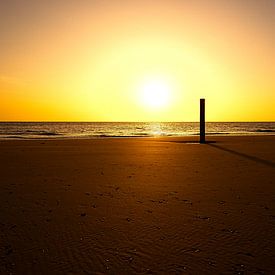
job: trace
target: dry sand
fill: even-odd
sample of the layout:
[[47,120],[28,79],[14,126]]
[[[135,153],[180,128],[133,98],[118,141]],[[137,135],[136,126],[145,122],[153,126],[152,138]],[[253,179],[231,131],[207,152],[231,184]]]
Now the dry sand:
[[129,138],[125,139],[0,141],[0,274],[6,274],[130,274],[135,273],[182,274],[275,274],[275,136],[259,137],[211,137],[216,143],[203,145],[182,142],[187,138]]

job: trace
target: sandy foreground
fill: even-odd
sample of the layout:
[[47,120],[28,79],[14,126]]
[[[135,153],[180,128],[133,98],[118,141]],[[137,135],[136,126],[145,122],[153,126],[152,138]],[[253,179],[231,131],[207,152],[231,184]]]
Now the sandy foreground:
[[7,274],[174,274],[275,274],[275,136],[256,137],[210,137],[215,143],[203,145],[186,142],[196,138],[129,138],[81,140],[0,140],[0,274]]

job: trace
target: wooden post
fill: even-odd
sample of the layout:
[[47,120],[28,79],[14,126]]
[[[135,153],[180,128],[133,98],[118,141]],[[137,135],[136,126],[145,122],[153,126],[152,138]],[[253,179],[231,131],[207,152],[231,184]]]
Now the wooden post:
[[200,143],[205,143],[205,99],[200,99]]

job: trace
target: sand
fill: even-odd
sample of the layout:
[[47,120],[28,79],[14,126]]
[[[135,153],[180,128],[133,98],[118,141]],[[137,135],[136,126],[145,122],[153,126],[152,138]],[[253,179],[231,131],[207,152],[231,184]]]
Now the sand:
[[256,136],[254,137],[208,137],[216,143],[202,145],[188,142],[196,138],[129,138],[81,140],[0,140],[0,274],[123,274],[271,274],[275,268],[275,136]]

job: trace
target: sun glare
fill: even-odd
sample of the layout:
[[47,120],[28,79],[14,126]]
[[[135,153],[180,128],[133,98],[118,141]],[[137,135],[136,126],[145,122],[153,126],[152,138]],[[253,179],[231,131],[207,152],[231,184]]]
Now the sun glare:
[[148,107],[157,108],[161,108],[165,107],[169,104],[171,97],[171,90],[167,83],[161,80],[152,80],[147,82],[142,86],[141,91],[142,103]]

